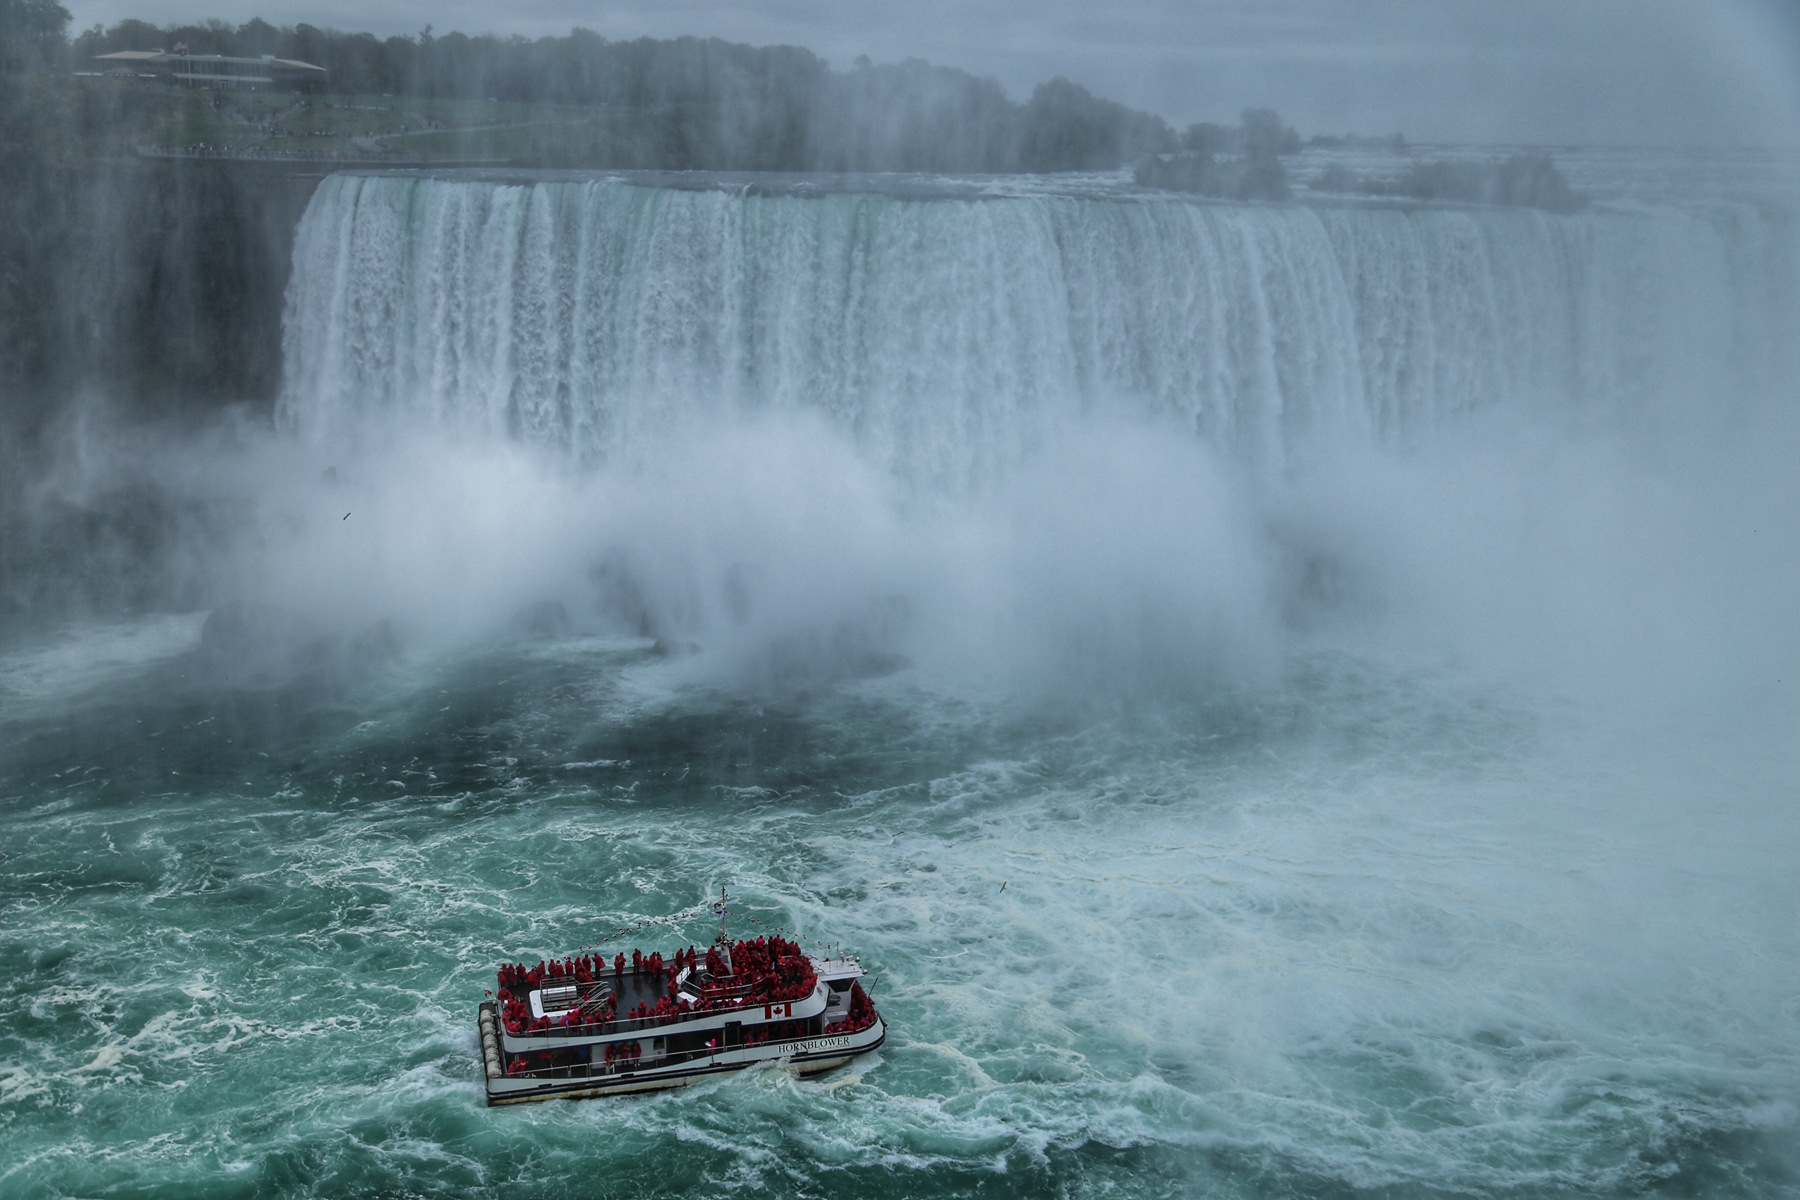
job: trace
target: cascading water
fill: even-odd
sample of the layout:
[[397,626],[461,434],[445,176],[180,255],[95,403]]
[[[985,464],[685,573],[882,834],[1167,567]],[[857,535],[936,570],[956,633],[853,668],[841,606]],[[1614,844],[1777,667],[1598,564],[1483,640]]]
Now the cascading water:
[[963,485],[1012,460],[1050,422],[1071,414],[1136,410],[1171,415],[1230,453],[1277,464],[1302,447],[1365,438],[1397,443],[1470,412],[1507,404],[1578,409],[1601,422],[1648,418],[1695,399],[1695,364],[1734,372],[1709,386],[1740,395],[1791,325],[1791,293],[1775,330],[1756,309],[1771,288],[1793,288],[1793,239],[1729,208],[1709,215],[1622,213],[1572,220],[1535,212],[1236,206],[1064,196],[921,200],[849,193],[814,198],[645,187],[610,181],[511,183],[339,175],[323,183],[299,234],[288,319],[284,420],[309,437],[354,430],[370,420],[414,420],[605,456],[673,418],[737,408],[818,410],[845,427],[881,463],[912,481]]
[[[1641,162],[1582,214],[1423,206],[1202,204],[1091,182],[331,176],[298,230],[276,431],[89,451],[88,472],[144,474],[213,521],[164,564],[220,604],[8,651],[0,694],[7,856],[0,986],[0,1192],[57,1195],[154,1186],[212,1194],[661,1192],[846,1195],[1790,1195],[1800,1177],[1800,966],[1794,942],[1800,521],[1791,465],[1800,346],[1800,236],[1785,190],[1650,195]],[[650,1100],[484,1111],[472,1014],[497,960],[566,952],[728,887],[748,915],[862,952],[893,1038],[877,1058],[817,1083],[761,1072]]]

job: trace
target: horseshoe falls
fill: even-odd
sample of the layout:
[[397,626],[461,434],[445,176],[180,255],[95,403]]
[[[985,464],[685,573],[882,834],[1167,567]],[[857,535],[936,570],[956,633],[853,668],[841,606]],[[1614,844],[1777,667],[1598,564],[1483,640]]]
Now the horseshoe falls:
[[[75,546],[40,569],[46,595],[104,569],[136,588],[130,614],[70,618],[0,645],[0,1195],[384,1195],[1778,1197],[1800,1192],[1800,750],[1799,215],[1792,185],[1744,166],[1702,189],[1670,162],[1595,157],[1570,166],[1595,201],[1578,214],[1452,205],[1201,202],[1116,180],[373,173],[324,179],[297,229],[284,321],[284,383],[272,414],[231,413],[200,428],[75,426],[39,491],[75,504],[128,495],[134,537]],[[484,1109],[474,1015],[499,961],[569,954],[725,890],[734,934],[774,927],[861,954],[892,1036],[879,1053],[819,1078],[760,1070],[648,1097]],[[631,935],[646,951],[711,940],[712,918]]]
[[1158,416],[1183,425],[1208,447],[1261,466],[1351,443],[1401,444],[1467,414],[1501,406],[1616,421],[1654,419],[1693,400],[1699,364],[1770,368],[1768,341],[1790,331],[1792,297],[1775,313],[1755,311],[1769,287],[1791,291],[1791,231],[1733,226],[1748,213],[1572,222],[1530,210],[1472,212],[1149,203],[1067,196],[917,200],[848,192],[814,197],[636,186],[604,180],[516,185],[340,175],[326,181],[304,220],[295,257],[304,281],[289,294],[283,417],[311,438],[395,420],[556,448],[605,460],[673,422],[744,413],[817,414],[850,438],[870,461],[910,483],[955,488],[990,480],[1064,417]]

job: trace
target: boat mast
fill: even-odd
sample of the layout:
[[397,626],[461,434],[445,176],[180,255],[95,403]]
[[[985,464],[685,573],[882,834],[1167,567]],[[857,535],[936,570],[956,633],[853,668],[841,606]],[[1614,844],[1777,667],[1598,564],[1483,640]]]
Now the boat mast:
[[727,970],[734,970],[731,966],[730,943],[726,927],[725,918],[727,911],[728,893],[722,885],[721,892],[721,899],[713,906],[720,918],[719,928],[714,943],[727,965]]

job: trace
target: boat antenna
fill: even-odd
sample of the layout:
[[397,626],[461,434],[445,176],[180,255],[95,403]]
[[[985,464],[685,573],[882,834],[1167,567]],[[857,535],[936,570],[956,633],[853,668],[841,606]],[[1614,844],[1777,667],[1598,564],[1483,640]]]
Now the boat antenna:
[[727,973],[733,973],[735,968],[732,962],[730,943],[726,928],[725,919],[728,906],[728,894],[722,885],[720,900],[714,903],[714,911],[721,917],[715,944],[723,960]]

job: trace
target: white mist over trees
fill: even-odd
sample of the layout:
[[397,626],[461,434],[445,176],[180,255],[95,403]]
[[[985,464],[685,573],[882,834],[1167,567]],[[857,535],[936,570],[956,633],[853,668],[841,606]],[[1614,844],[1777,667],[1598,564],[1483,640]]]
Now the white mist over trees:
[[532,40],[422,31],[416,36],[386,38],[299,25],[279,28],[259,19],[233,28],[219,21],[164,29],[133,19],[76,36],[67,52],[77,64],[117,50],[165,49],[180,41],[194,53],[294,58],[328,68],[331,92],[508,101],[630,113],[630,122],[600,122],[587,143],[560,147],[542,165],[694,169],[1012,172],[1116,169],[1150,153],[1175,149],[1178,137],[1163,119],[1102,98],[1064,78],[1041,84],[1026,103],[1011,100],[995,80],[917,60],[836,71],[808,49],[792,46],[750,46],[694,37],[611,41],[588,29]]
[[1134,173],[1139,184],[1212,196],[1240,199],[1285,200],[1290,194],[1287,173],[1280,156],[1298,153],[1301,145],[1298,132],[1284,126],[1273,109],[1245,109],[1238,127],[1230,128],[1208,123],[1192,124],[1181,137],[1182,153],[1145,158]]

